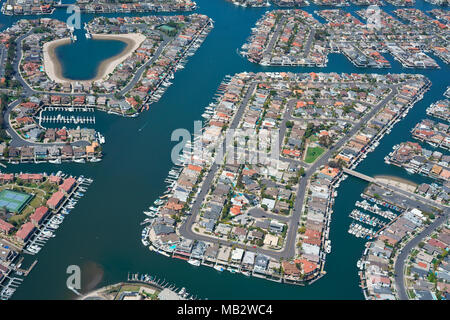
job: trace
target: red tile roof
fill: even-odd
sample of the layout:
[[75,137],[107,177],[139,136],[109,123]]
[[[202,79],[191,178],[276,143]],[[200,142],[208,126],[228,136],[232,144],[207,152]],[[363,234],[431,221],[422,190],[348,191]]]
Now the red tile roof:
[[74,185],[75,185],[76,181],[74,178],[70,177],[66,179],[65,179],[63,183],[60,186],[60,190],[62,190],[66,192],[70,192],[70,191]]
[[48,201],[47,200],[47,204],[50,208],[51,207],[55,208],[64,197],[64,193],[60,191],[59,191],[55,193],[54,193]]
[[34,231],[35,227],[31,222],[26,222],[28,223],[23,224],[16,234],[16,237],[22,240],[23,240],[27,239],[30,234]]
[[31,220],[36,222],[39,223],[40,223],[42,219],[46,216],[49,210],[47,207],[43,206],[39,207],[38,207],[30,217]]
[[0,220],[0,230],[5,231],[3,232],[9,233],[14,227],[13,225],[1,219]]

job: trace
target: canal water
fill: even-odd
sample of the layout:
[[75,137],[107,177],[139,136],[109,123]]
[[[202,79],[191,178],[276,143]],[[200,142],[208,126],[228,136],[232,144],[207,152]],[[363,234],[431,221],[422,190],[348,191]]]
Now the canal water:
[[[125,280],[128,272],[148,273],[177,285],[186,287],[189,292],[201,298],[222,299],[363,299],[358,277],[356,263],[363,250],[364,241],[353,237],[346,232],[351,221],[348,215],[367,184],[351,177],[341,183],[335,203],[331,226],[332,253],[327,256],[326,268],[327,275],[313,284],[305,287],[287,285],[225,272],[221,273],[211,268],[192,266],[181,260],[173,259],[151,252],[141,244],[140,237],[142,228],[139,224],[145,217],[142,213],[165,189],[164,179],[172,165],[170,158],[171,148],[177,143],[170,141],[172,131],[178,128],[185,128],[193,132],[193,121],[201,119],[204,107],[211,102],[223,76],[245,71],[261,71],[326,72],[421,73],[429,77],[433,85],[422,100],[409,112],[408,116],[396,125],[389,136],[384,137],[379,147],[360,164],[358,170],[370,175],[384,174],[400,176],[418,182],[429,181],[421,176],[408,176],[404,170],[384,164],[383,159],[395,144],[411,139],[409,130],[425,116],[425,109],[434,101],[441,99],[447,85],[449,68],[439,59],[440,70],[423,71],[404,68],[390,57],[393,67],[385,70],[355,68],[343,55],[331,55],[327,68],[262,67],[249,62],[238,55],[236,49],[242,46],[255,23],[269,8],[247,8],[237,7],[223,0],[196,0],[199,6],[197,12],[209,15],[215,22],[215,27],[194,56],[190,57],[185,69],[177,72],[172,84],[161,100],[137,118],[129,119],[98,112],[96,128],[106,137],[104,161],[98,163],[53,165],[49,164],[8,165],[7,172],[55,172],[59,170],[75,175],[86,175],[95,181],[56,233],[56,238],[51,239],[36,257],[40,261],[16,292],[12,299],[73,299],[76,295],[66,287],[66,270],[69,265],[80,265],[84,284],[89,288]],[[19,18],[0,16],[0,24],[5,28]],[[435,8],[422,0],[417,0],[417,7],[423,10]],[[64,10],[59,10],[52,16],[62,20],[68,19]],[[75,64],[86,75],[92,72],[84,64]],[[72,54],[81,53],[81,46],[71,45]],[[304,8],[308,13],[320,9],[317,5]],[[82,15],[82,23],[91,20],[94,15]],[[353,12],[360,8],[353,6],[343,9]],[[385,9],[390,13],[394,7],[386,5]],[[77,33],[78,39],[84,35]]]
[[116,40],[98,40],[87,39],[83,36],[79,37],[77,35],[77,41],[57,47],[55,50],[55,54],[61,62],[62,76],[69,79],[76,80],[87,80],[92,79],[97,75],[98,69],[102,61],[106,60],[119,54],[125,49],[127,45],[125,42]]

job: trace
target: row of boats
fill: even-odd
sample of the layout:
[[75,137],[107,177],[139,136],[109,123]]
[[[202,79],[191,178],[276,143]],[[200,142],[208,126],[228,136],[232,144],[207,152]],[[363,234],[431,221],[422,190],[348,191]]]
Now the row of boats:
[[139,282],[147,283],[155,286],[159,288],[166,288],[174,292],[180,297],[184,299],[190,299],[192,300],[196,298],[194,297],[187,292],[185,287],[180,288],[182,289],[176,288],[176,286],[175,285],[171,285],[167,282],[165,280],[160,280],[153,276],[146,274],[139,275],[138,273],[134,274],[129,274],[128,277],[128,281]]
[[375,217],[373,217],[356,209],[354,209],[349,215],[349,217],[357,221],[368,225],[374,227],[380,226],[384,226],[387,224],[386,223]]
[[[79,198],[81,198],[85,194],[82,192],[86,192],[87,188],[93,181],[92,179],[81,176],[77,179],[78,185],[77,190],[73,193],[73,197],[68,199],[64,206],[60,208],[59,213],[52,216],[39,228],[37,233],[34,236],[28,243],[23,252],[34,255],[38,253],[49,239],[55,237],[54,233],[60,226],[64,220],[66,216],[70,213],[77,203]],[[55,175],[61,176],[61,172],[59,172]]]
[[209,121],[214,114],[214,111],[216,107],[227,88],[232,78],[232,76],[230,75],[226,75],[224,79],[219,86],[217,91],[214,96],[213,101],[206,108],[205,106],[205,111],[201,116],[207,121]]
[[201,45],[205,39],[208,33],[200,33],[193,41],[185,50],[182,54],[182,57],[174,62],[174,66],[166,73],[168,74],[162,73],[161,80],[157,86],[156,90],[151,92],[150,96],[142,108],[141,111],[149,109],[149,104],[158,102],[167,89],[173,83],[169,81],[174,79],[174,73],[178,70],[184,69],[187,62],[187,56],[193,56],[197,50]]
[[87,117],[79,116],[65,116],[61,114],[58,114],[54,116],[47,116],[39,115],[38,119],[39,123],[40,124],[44,122],[55,123],[64,123],[83,124],[95,124],[96,120],[95,116],[85,116]]
[[[166,203],[165,199],[175,186],[177,179],[181,173],[183,166],[175,166],[171,168],[165,181],[167,189],[164,193],[160,198],[155,200],[152,205],[148,207],[148,210],[145,210],[144,213],[147,217],[140,225],[145,225],[151,223],[155,217],[157,217],[160,207]],[[148,240],[148,236],[150,228],[148,225],[143,230],[141,235],[142,239],[141,240],[144,246],[148,246],[151,244]]]
[[404,209],[395,205],[393,205],[387,202],[367,195],[363,193],[362,192],[360,196],[362,197],[362,198],[371,202],[387,208],[401,213],[402,212],[406,209]]
[[[381,218],[374,217],[357,209],[352,210],[349,217],[355,220],[350,226],[348,232],[357,237],[371,239],[376,233],[375,229],[384,228],[388,223],[396,218],[398,215],[390,210],[401,212],[399,208],[384,201],[374,198],[362,193],[361,196],[364,200],[355,202],[356,207],[377,215],[387,220],[387,222],[380,219]],[[391,209],[386,211],[382,210],[378,205],[382,205]],[[365,224],[372,228],[371,229],[362,226],[361,224]],[[376,203],[373,205],[369,203],[369,202]]]
[[42,109],[43,112],[49,111],[48,112],[52,111],[56,111],[75,112],[94,112],[94,107],[90,107],[86,106],[82,107],[68,106],[58,106],[60,107],[52,106],[48,106]]
[[362,226],[362,225],[355,222],[352,222],[348,230],[348,233],[353,235],[359,238],[365,238],[369,240],[376,234],[376,231],[373,230]]
[[356,207],[361,208],[365,210],[380,216],[386,219],[391,220],[396,219],[397,215],[391,211],[384,211],[375,204],[372,207],[367,200],[362,200],[364,201],[357,201],[355,204]]

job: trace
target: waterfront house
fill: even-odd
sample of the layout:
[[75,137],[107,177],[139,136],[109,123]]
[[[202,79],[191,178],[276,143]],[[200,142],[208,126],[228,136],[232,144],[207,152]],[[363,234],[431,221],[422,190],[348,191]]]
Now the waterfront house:
[[18,158],[20,155],[20,149],[16,147],[9,147],[8,152],[9,159],[10,158]]
[[269,261],[269,257],[268,257],[265,255],[261,254],[257,254],[255,258],[254,269],[254,271],[260,273],[264,273],[266,272]]
[[255,253],[251,251],[246,251],[242,260],[242,267],[248,270],[253,268],[254,263],[255,259]]
[[240,264],[240,263],[242,259],[244,254],[244,250],[241,248],[234,248],[231,253],[231,262],[236,264]]
[[47,148],[42,146],[35,146],[34,149],[34,154],[36,159],[45,159],[47,156]]
[[7,235],[14,229],[14,226],[11,224],[1,219],[0,220],[0,232]]
[[300,276],[301,272],[298,268],[296,263],[293,261],[283,261],[282,263],[282,267],[285,275],[288,276],[297,278]]
[[217,260],[218,262],[227,263],[228,263],[229,258],[231,253],[231,247],[227,246],[221,246],[218,251]]
[[71,145],[67,144],[63,146],[61,152],[62,152],[62,156],[65,158],[72,158],[73,156],[73,149]]
[[73,177],[69,177],[68,179],[67,177],[59,187],[59,190],[65,192],[66,194],[70,194],[70,193],[76,185],[76,181]]
[[3,184],[8,183],[12,183],[14,180],[14,174],[4,173],[0,173],[0,183]]
[[45,218],[49,215],[50,211],[47,207],[43,206],[39,207],[38,207],[30,217],[30,221],[37,227],[39,227],[41,223],[45,220]]
[[39,183],[43,182],[44,178],[45,177],[41,174],[30,174],[24,173],[26,174],[20,174],[18,175],[18,179],[19,179],[26,183]]
[[22,243],[26,243],[34,232],[35,230],[36,229],[34,224],[30,222],[26,222],[26,223],[22,225],[15,235],[16,240]]
[[205,260],[210,262],[215,261],[216,258],[218,254],[219,248],[219,244],[217,243],[213,243],[215,244],[209,244],[204,253]]
[[34,158],[34,148],[32,147],[25,146],[21,148],[21,158],[24,159],[30,159]]
[[193,258],[202,259],[204,255],[207,248],[207,246],[205,242],[201,241],[196,241],[194,245],[191,253],[191,257]]
[[54,193],[46,203],[49,208],[54,209],[58,208],[59,206],[63,201],[65,197],[64,193],[60,191],[58,191]]

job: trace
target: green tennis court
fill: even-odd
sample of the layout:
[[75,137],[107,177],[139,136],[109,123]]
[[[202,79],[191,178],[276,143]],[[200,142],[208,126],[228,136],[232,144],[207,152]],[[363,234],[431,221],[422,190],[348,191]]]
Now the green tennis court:
[[4,190],[0,192],[0,207],[6,207],[8,211],[13,212],[20,213],[21,211],[28,202],[32,197],[32,195],[20,192],[9,190]]

